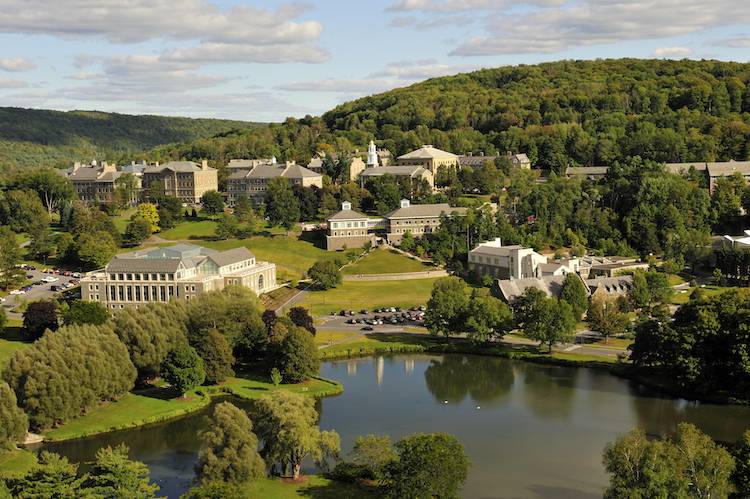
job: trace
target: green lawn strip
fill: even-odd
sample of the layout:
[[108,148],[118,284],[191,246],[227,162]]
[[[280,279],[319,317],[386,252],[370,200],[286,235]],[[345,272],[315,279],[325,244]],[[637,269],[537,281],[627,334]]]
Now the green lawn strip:
[[252,482],[244,487],[248,497],[254,497],[266,499],[290,499],[304,497],[322,499],[352,499],[381,497],[375,491],[356,484],[329,480],[319,475],[304,476],[300,483],[276,478],[265,478]]
[[272,262],[277,265],[277,276],[279,280],[301,279],[310,267],[318,260],[332,260],[343,255],[336,252],[329,252],[317,246],[311,241],[301,239],[294,235],[288,237],[284,235],[269,235],[267,236],[254,236],[250,238],[239,240],[234,239],[222,241],[205,241],[200,244],[221,251],[244,246],[251,250],[259,260]]
[[115,226],[120,233],[124,233],[127,226],[132,216],[135,212],[137,208],[133,207],[122,211],[117,215],[111,218]]
[[0,452],[0,477],[8,478],[23,475],[31,469],[36,464],[37,460],[35,454],[26,450],[20,449],[6,452]]
[[[1,371],[15,352],[22,350],[31,345],[31,342],[24,341],[20,336],[20,325],[16,326],[15,324],[6,328],[5,331],[0,332],[0,371]],[[12,321],[15,323],[19,321]]]
[[680,276],[676,274],[669,274],[668,277],[668,283],[670,286],[674,286],[685,283],[685,279]]
[[356,263],[343,267],[342,273],[350,275],[367,274],[377,274],[398,273],[421,272],[433,269],[435,267],[430,266],[392,250],[375,249],[357,261]]
[[211,396],[229,393],[245,399],[253,399],[277,389],[283,389],[318,397],[340,393],[343,389],[339,383],[319,378],[294,385],[282,385],[275,387],[270,383],[248,378],[231,378],[219,386],[201,386],[189,392],[185,398],[177,398],[169,389],[156,387],[132,392],[115,401],[105,403],[82,416],[44,433],[46,440],[58,441],[84,437],[108,432],[136,427],[168,420],[199,410],[209,404]]
[[691,294],[696,289],[701,289],[705,296],[708,297],[719,295],[725,291],[732,289],[738,289],[748,291],[748,288],[739,288],[727,287],[712,285],[706,285],[699,288],[694,287],[689,289],[684,293],[676,293],[672,296],[671,303],[674,304],[680,305],[688,302]]
[[428,279],[399,280],[387,281],[348,281],[343,283],[336,288],[325,291],[312,291],[307,294],[301,304],[311,310],[312,314],[320,316],[343,309],[350,310],[371,309],[388,306],[407,308],[426,304],[430,296],[435,278]]
[[216,221],[207,219],[201,219],[197,220],[188,220],[179,223],[174,227],[155,234],[159,237],[169,240],[179,240],[200,239],[213,238],[215,235]]

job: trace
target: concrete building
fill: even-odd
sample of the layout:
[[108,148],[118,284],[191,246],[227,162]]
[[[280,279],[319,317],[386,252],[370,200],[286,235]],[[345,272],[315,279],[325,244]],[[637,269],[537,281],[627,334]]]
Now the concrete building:
[[249,171],[258,166],[265,165],[275,165],[277,162],[275,155],[270,158],[250,159],[231,159],[225,168],[230,172],[243,171]]
[[375,240],[375,236],[371,231],[371,223],[369,217],[353,210],[350,202],[343,202],[341,211],[334,214],[327,218],[326,250],[331,251],[335,251],[347,248],[356,248],[361,247],[367,242],[374,244]]
[[529,288],[535,288],[541,290],[547,297],[559,297],[561,293],[565,276],[556,275],[558,276],[534,277],[530,277],[518,279],[497,279],[494,284],[491,293],[511,305]]
[[[480,275],[489,275],[498,279],[514,279],[537,278],[543,276],[543,265],[547,265],[547,257],[536,252],[531,248],[525,248],[519,245],[502,246],[502,239],[498,238],[493,241],[482,243],[468,253],[469,269]],[[549,275],[565,275],[561,272],[557,272],[551,267],[547,269]]]
[[276,289],[276,264],[256,261],[255,255],[244,247],[221,252],[189,244],[179,244],[174,246],[126,253],[115,256],[103,270],[88,273],[81,280],[82,299],[101,303],[112,310],[131,306],[137,306],[152,302],[166,302],[176,299],[193,299],[203,293],[220,290],[229,285],[243,286],[259,294]]
[[428,169],[434,177],[440,168],[448,168],[457,169],[459,166],[459,157],[449,152],[438,149],[431,145],[425,145],[420,148],[398,157],[396,161],[396,165],[418,165]]
[[273,178],[283,178],[293,185],[298,185],[304,187],[314,187],[323,188],[322,175],[293,162],[287,162],[283,165],[273,164],[265,164],[259,165],[248,171],[240,170],[233,173],[227,178],[227,200],[230,205],[234,204],[240,196],[244,195],[256,204],[264,203],[269,184]]
[[750,230],[745,230],[744,235],[738,236],[725,235],[722,239],[720,244],[718,245],[719,247],[724,244],[727,244],[738,249],[750,249]]
[[384,215],[387,239],[390,244],[398,245],[406,232],[410,232],[416,238],[432,232],[440,226],[442,216],[464,215],[468,209],[464,208],[452,207],[446,203],[438,204],[430,204],[412,205],[409,200],[402,199],[399,208]]
[[709,162],[706,167],[709,183],[709,189],[712,194],[719,179],[726,177],[731,177],[737,174],[741,175],[746,183],[750,182],[750,161],[731,161],[727,162]]
[[531,169],[531,161],[525,153],[512,154],[509,150],[506,154],[511,164],[514,168],[527,169]]
[[475,169],[482,166],[488,162],[494,163],[499,157],[498,155],[486,155],[483,153],[477,154],[470,153],[458,156],[459,167],[462,168],[469,167]]
[[218,190],[218,179],[217,170],[208,166],[205,160],[200,165],[191,161],[174,161],[161,165],[157,164],[147,167],[143,173],[143,188],[147,193],[155,189],[167,195],[176,197],[185,203],[198,204],[204,193]]
[[[117,185],[117,180],[126,173],[118,170],[116,165],[104,162],[99,165],[94,162],[90,165],[83,165],[77,162],[65,175],[71,182],[79,198],[86,203],[109,204],[115,202],[115,189]],[[130,204],[135,204],[138,200],[140,195],[141,181],[139,177],[135,175],[136,185]]]
[[361,185],[364,187],[365,183],[373,178],[382,176],[387,174],[396,177],[407,177],[411,179],[413,185],[423,182],[427,184],[431,190],[434,190],[434,177],[430,170],[418,165],[403,165],[401,166],[373,167],[364,169],[359,176]]

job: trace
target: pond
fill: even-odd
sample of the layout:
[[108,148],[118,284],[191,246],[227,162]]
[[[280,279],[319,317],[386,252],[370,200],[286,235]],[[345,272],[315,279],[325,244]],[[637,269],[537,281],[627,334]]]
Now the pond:
[[[637,425],[653,436],[672,433],[680,421],[691,421],[719,441],[735,441],[750,424],[750,407],[710,405],[666,398],[640,386],[598,370],[539,365],[489,357],[457,355],[401,355],[324,363],[320,375],[343,382],[345,393],[320,401],[321,429],[334,429],[341,435],[343,451],[347,453],[358,434],[389,434],[394,440],[414,432],[449,432],[461,440],[472,463],[463,497],[504,498],[599,497],[608,480],[601,466],[602,449],[609,442]],[[161,494],[174,498],[189,487],[200,443],[196,436],[205,423],[206,410],[178,420],[77,441],[46,444],[45,448],[62,454],[77,462],[91,460],[97,448],[124,442],[131,448],[131,456],[150,465],[152,479],[161,486]]]

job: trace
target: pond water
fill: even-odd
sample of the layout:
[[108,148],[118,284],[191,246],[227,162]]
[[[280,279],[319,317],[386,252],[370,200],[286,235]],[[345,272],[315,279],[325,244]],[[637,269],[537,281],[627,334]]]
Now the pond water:
[[[692,422],[718,440],[735,441],[750,424],[750,407],[710,405],[665,398],[628,381],[597,370],[539,365],[488,357],[456,355],[406,355],[331,362],[323,364],[320,375],[343,382],[345,393],[319,401],[322,429],[335,429],[342,438],[342,449],[347,453],[358,434],[389,434],[394,440],[414,432],[446,432],[454,434],[463,444],[471,461],[471,470],[462,496],[474,498],[599,498],[607,482],[600,460],[604,445],[637,425],[652,435],[670,434],[682,420]],[[90,461],[98,447],[124,442],[131,448],[131,456],[150,465],[152,479],[161,486],[161,494],[174,498],[189,487],[200,443],[195,436],[205,423],[205,411],[174,421],[77,441],[47,444],[45,448],[62,454],[77,462]]]

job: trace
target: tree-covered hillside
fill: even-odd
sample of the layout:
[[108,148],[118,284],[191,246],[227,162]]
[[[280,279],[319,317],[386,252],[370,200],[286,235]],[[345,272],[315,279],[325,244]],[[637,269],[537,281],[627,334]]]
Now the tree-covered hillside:
[[44,110],[13,108],[0,108],[0,167],[53,166],[67,166],[70,162],[97,159],[115,160],[124,159],[162,144],[190,141],[223,133],[228,131],[256,126],[252,123],[226,120],[181,118],[146,115],[139,116],[91,111],[78,111],[64,112]]
[[750,154],[750,64],[714,61],[621,60],[565,61],[526,66],[511,66],[428,80],[422,83],[345,103],[324,114],[321,118],[288,119],[284,124],[160,149],[165,156],[206,157],[219,161],[238,156],[262,156],[274,153],[282,159],[304,160],[326,143],[336,148],[353,147],[364,148],[371,138],[397,155],[426,143],[458,153],[470,152],[525,151],[538,166],[559,171],[568,165],[607,165],[630,156],[669,162],[704,160],[747,159]]

